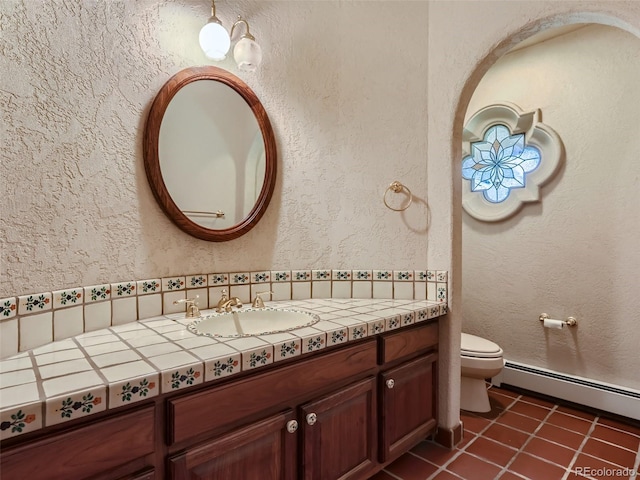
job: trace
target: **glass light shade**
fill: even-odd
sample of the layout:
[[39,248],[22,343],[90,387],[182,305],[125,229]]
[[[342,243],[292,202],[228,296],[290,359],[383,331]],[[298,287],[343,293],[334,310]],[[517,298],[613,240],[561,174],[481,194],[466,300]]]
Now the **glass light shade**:
[[237,65],[240,70],[254,72],[262,60],[262,53],[261,48],[256,41],[243,36],[237,43],[234,48],[234,57]]
[[210,20],[200,31],[199,36],[199,42],[203,51],[208,58],[217,61],[224,60],[230,48],[231,43],[229,34],[225,28],[214,20]]

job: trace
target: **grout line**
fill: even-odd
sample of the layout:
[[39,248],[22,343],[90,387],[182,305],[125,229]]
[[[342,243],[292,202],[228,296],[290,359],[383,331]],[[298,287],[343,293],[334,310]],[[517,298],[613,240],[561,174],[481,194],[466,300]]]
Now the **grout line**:
[[[516,458],[522,453],[524,449],[536,435],[539,430],[540,430],[547,420],[557,408],[557,405],[554,405],[549,411],[545,417],[541,420],[539,424],[534,431],[529,433],[529,436],[522,446],[519,448],[517,452],[511,459],[504,467],[504,471],[507,471],[509,467],[513,464]],[[545,461],[549,463],[548,460],[535,456],[535,458]],[[527,433],[526,431],[522,433]]]
[[[467,447],[473,444],[479,437],[486,438],[483,435],[488,429],[496,423],[498,418],[511,407],[518,402],[522,395],[518,395],[517,397],[513,397],[502,395],[506,398],[512,398],[512,402],[507,405],[495,418],[491,419],[488,424],[477,433],[474,433],[474,438],[461,448],[459,449],[458,453],[453,456],[441,466],[439,471],[434,473],[434,476],[429,478],[434,478],[436,474],[442,471],[463,453],[463,452],[469,455],[479,459],[485,462],[498,467],[503,469],[503,467],[490,461],[487,459],[479,457],[467,451]],[[489,384],[488,390],[492,388],[492,384]],[[502,474],[503,470],[498,473]],[[447,470],[450,473],[454,473],[449,471]]]
[[400,477],[399,477],[391,472],[385,469],[383,469],[381,470],[390,476],[397,480],[404,480]]
[[583,448],[586,444],[589,439],[591,434],[595,429],[599,417],[595,416],[591,423],[589,430],[585,433],[582,442],[576,450],[572,459],[567,467],[567,471],[564,476],[562,480],[566,480],[570,474],[575,463]]

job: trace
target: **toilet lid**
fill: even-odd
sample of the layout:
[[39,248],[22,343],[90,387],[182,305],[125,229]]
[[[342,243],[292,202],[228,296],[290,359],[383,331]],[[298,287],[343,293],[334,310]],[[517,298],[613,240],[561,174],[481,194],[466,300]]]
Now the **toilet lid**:
[[488,358],[498,357],[502,355],[503,351],[496,343],[478,336],[462,333],[461,336],[461,354],[468,356]]

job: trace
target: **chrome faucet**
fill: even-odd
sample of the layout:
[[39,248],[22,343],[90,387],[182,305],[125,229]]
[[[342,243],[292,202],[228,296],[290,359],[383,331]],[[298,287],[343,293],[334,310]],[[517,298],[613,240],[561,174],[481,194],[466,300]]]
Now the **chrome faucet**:
[[239,298],[235,297],[229,298],[227,295],[227,289],[222,289],[222,295],[216,306],[215,310],[219,313],[226,312],[231,312],[233,306],[234,307],[241,308],[243,305]]

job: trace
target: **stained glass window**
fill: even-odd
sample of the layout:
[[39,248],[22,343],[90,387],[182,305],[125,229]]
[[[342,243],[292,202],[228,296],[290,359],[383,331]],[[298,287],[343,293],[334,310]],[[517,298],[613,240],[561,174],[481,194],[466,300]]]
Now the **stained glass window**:
[[525,145],[525,133],[511,135],[509,127],[499,124],[489,128],[486,132],[483,140],[470,143],[471,154],[463,158],[462,171],[463,178],[471,181],[471,192],[481,192],[486,200],[493,203],[499,203],[505,201],[509,196],[511,189],[525,187],[525,176],[539,166],[541,159],[540,151],[535,147]]

